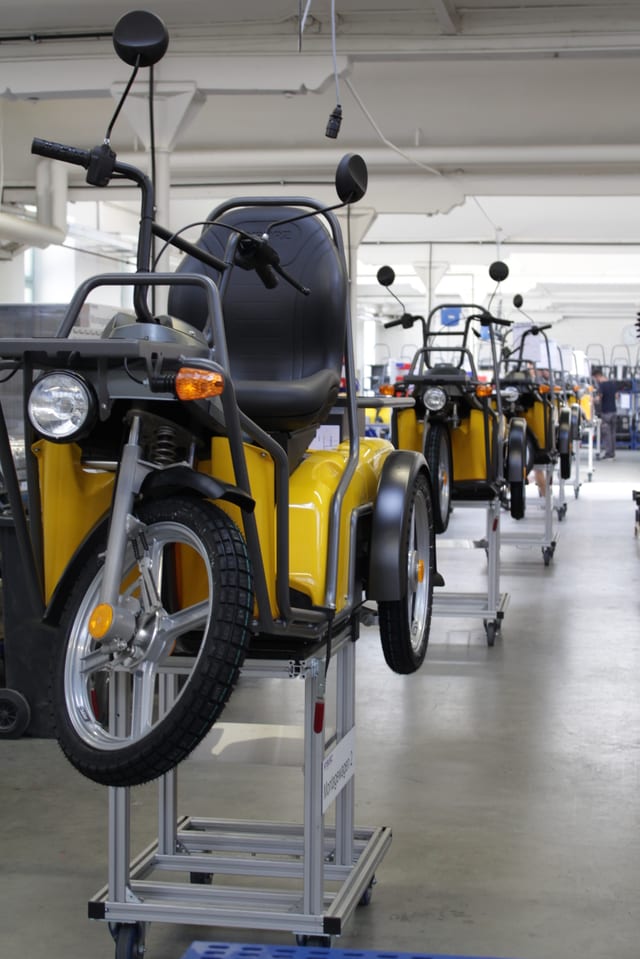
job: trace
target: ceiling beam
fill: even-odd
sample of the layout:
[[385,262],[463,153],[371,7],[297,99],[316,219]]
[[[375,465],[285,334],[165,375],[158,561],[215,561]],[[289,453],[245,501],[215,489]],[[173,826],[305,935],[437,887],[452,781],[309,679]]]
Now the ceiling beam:
[[428,0],[435,14],[442,33],[445,34],[456,34],[460,32],[461,28],[461,21],[459,13],[453,0]]

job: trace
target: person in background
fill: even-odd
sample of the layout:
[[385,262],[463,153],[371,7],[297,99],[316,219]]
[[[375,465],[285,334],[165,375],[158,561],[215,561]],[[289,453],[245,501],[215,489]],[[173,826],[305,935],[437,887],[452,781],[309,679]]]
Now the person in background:
[[601,424],[601,444],[603,449],[599,459],[615,458],[616,442],[617,397],[620,392],[631,388],[630,381],[609,379],[604,373],[602,367],[593,367],[592,375],[598,390],[598,396],[596,400],[596,405],[599,409]]

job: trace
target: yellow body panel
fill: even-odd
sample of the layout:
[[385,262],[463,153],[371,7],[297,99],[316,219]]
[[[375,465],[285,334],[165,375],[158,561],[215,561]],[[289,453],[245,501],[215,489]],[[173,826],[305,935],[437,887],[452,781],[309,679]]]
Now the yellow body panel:
[[[459,426],[451,431],[453,471],[453,482],[487,480],[487,456],[486,452],[484,415],[481,409],[472,409],[469,416],[462,421]],[[494,424],[493,417],[489,417],[488,426],[490,444],[492,439]]]
[[72,444],[56,444],[41,440],[32,448],[38,461],[42,515],[44,554],[44,575],[45,601],[49,600],[63,572],[77,548],[103,515],[108,511],[111,502],[114,474],[110,472],[89,472],[81,466],[79,446]]
[[423,441],[424,425],[423,420],[418,418],[413,408],[401,409],[395,411],[397,437],[398,441],[398,448],[418,452],[423,452]]
[[525,419],[527,424],[527,428],[533,435],[540,449],[548,452],[549,444],[547,438],[545,425],[548,415],[546,404],[539,400],[536,400],[530,409],[525,412]]
[[592,422],[594,413],[592,387],[588,387],[582,395],[580,396],[579,401],[585,419],[590,423]]
[[[307,595],[313,605],[323,605],[325,598],[329,516],[332,498],[348,458],[348,441],[333,450],[310,450],[290,477],[289,512],[290,587]],[[393,447],[388,441],[375,438],[361,438],[359,463],[343,501],[336,600],[338,613],[345,606],[349,589],[349,563],[350,527],[352,511],[359,506],[374,501],[382,463]],[[268,588],[272,615],[279,615],[275,593],[276,579],[276,525],[274,467],[272,458],[263,449],[245,444],[251,494],[256,502],[255,515]],[[213,438],[212,443],[212,460],[216,477],[231,483],[235,483],[228,444],[225,438]],[[242,512],[230,503],[220,502],[221,506],[243,530]]]
[[[309,451],[307,457],[297,468],[291,477],[290,490],[290,586],[308,595],[313,605],[323,605],[325,600],[329,515],[332,498],[348,458],[348,441],[329,451]],[[338,613],[346,605],[349,590],[350,528],[352,511],[358,507],[374,501],[382,465],[392,448],[388,441],[372,438],[361,438],[359,463],[344,498],[341,516],[336,606]]]
[[[70,444],[60,445],[41,441],[33,448],[38,458],[42,501],[46,596],[48,600],[74,552],[97,522],[108,510],[111,502],[114,473],[90,472],[81,467],[79,447]],[[332,498],[348,457],[348,441],[333,450],[309,451],[306,458],[296,469],[290,479],[290,586],[308,595],[313,605],[323,605],[325,598],[329,516]],[[382,463],[393,447],[388,441],[375,438],[361,439],[359,464],[344,498],[341,519],[337,593],[337,611],[345,607],[349,591],[349,557],[351,516],[355,508],[374,501]],[[245,443],[245,450],[251,493],[256,502],[255,515],[272,614],[278,616],[276,598],[276,521],[274,464],[270,454],[259,448]],[[220,436],[211,440],[211,460],[199,464],[199,469],[229,483],[235,484],[228,441]],[[180,566],[181,592],[187,591],[192,599],[199,597],[204,589],[202,568],[198,573],[196,557],[186,552]],[[240,508],[220,500],[218,504],[243,529],[243,517]]]

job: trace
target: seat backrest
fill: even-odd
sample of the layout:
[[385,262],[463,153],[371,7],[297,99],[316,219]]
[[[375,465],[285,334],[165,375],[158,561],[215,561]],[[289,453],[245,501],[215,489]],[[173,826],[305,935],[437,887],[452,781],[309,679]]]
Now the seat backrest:
[[[297,429],[326,417],[328,408],[318,414],[318,403],[309,401],[309,390],[330,389],[329,408],[335,402],[342,368],[348,312],[348,288],[344,258],[320,216],[310,216],[295,222],[273,227],[269,234],[270,243],[278,253],[282,268],[312,292],[306,297],[280,277],[275,288],[267,290],[255,272],[233,267],[223,298],[222,306],[231,370],[241,409],[243,392],[255,396],[258,389],[263,396],[260,418],[248,411],[257,421],[269,424],[271,410],[279,410],[278,427]],[[289,207],[236,206],[226,211],[201,234],[198,245],[221,259],[230,236],[230,227],[237,227],[252,234],[262,235],[270,224],[296,215],[300,209]],[[206,303],[203,291],[196,287],[178,286],[170,290],[168,309],[171,314],[201,329],[206,321]],[[208,275],[219,285],[220,275],[189,255],[182,262],[178,270]],[[294,404],[300,409],[290,409],[289,424],[282,417],[283,406]]]

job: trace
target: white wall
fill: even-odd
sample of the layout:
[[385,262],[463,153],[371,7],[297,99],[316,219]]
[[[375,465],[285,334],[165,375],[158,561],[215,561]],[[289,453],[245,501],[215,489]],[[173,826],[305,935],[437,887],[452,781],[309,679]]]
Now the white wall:
[[5,303],[20,303],[24,302],[24,255],[19,255],[12,259],[4,261],[0,260],[0,300]]

